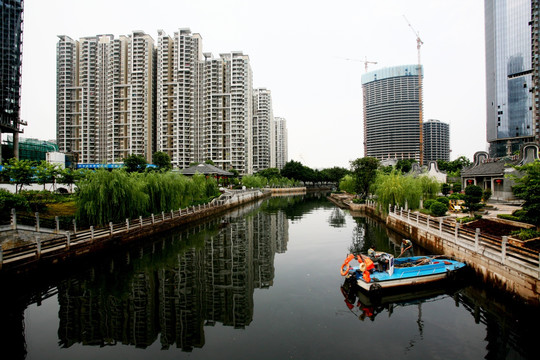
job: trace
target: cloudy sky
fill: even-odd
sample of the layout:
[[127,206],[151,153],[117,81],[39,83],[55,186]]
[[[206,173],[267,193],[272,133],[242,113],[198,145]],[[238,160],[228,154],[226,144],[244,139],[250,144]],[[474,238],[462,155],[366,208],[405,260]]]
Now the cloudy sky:
[[29,123],[22,136],[43,139],[55,139],[55,83],[57,35],[67,35],[75,39],[100,34],[127,35],[134,30],[142,30],[157,39],[157,30],[161,29],[171,35],[179,28],[189,28],[203,37],[203,51],[217,54],[239,50],[249,55],[253,71],[254,87],[266,87],[272,91],[274,115],[287,118],[289,135],[289,158],[313,168],[338,166],[349,167],[349,161],[363,156],[363,128],[361,75],[365,72],[363,58],[378,63],[369,65],[369,71],[385,67],[417,63],[416,37],[406,20],[418,31],[423,42],[421,57],[424,68],[424,119],[437,119],[450,124],[451,136],[451,160],[463,155],[471,159],[475,151],[486,150],[484,27],[483,0],[473,0],[253,0],[25,0],[21,118]]

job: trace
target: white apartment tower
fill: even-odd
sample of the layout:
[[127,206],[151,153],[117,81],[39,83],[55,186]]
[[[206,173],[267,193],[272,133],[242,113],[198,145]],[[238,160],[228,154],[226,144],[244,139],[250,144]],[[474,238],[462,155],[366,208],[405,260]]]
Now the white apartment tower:
[[154,118],[153,66],[155,54],[153,40],[150,36],[139,31],[134,31],[130,36],[114,39],[112,35],[102,35],[82,38],[77,42],[62,34],[57,45],[57,137],[60,151],[76,153],[80,163],[121,162],[124,157],[133,154],[142,155],[150,162],[153,151],[152,135]]
[[200,88],[202,84],[200,76],[202,53],[202,37],[198,34],[192,34],[189,29],[179,29],[171,39],[163,30],[158,30],[157,69],[157,124],[156,128],[157,150],[168,153],[174,167],[184,168],[194,161],[202,161],[200,153],[200,136],[199,132],[201,111]]
[[275,165],[271,166],[277,168],[281,170],[284,167],[288,160],[288,134],[286,122],[286,119],[279,117],[275,117],[273,125],[275,129],[275,140],[273,143],[273,149],[275,160]]
[[253,148],[253,172],[257,172],[275,166],[275,158],[271,155],[275,152],[270,151],[275,137],[274,133],[275,129],[273,125],[274,120],[272,106],[271,91],[264,88],[260,88],[253,91],[253,122],[252,126]]
[[252,73],[248,56],[239,51],[225,54],[220,54],[220,58],[214,58],[209,54],[205,53],[203,81],[204,85],[203,92],[204,96],[203,101],[204,110],[203,115],[203,136],[204,142],[203,146],[204,158],[212,160],[216,166],[225,169],[236,169],[242,174],[253,174],[252,111]]

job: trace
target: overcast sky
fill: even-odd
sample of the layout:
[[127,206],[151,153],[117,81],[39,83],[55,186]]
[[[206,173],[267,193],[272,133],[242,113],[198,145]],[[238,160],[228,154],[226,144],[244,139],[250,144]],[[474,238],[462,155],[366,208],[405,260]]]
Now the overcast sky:
[[24,0],[23,70],[21,116],[28,124],[22,136],[43,139],[54,139],[56,128],[55,100],[56,52],[57,35],[68,35],[74,39],[100,34],[127,35],[134,30],[143,30],[157,40],[157,30],[162,29],[171,36],[179,28],[189,28],[203,37],[203,51],[217,54],[239,50],[249,55],[253,72],[253,87],[266,87],[272,91],[274,116],[287,118],[289,138],[289,160],[295,160],[315,169],[336,166],[349,167],[349,161],[364,156],[361,74],[365,72],[363,58],[378,63],[369,65],[369,71],[393,66],[417,63],[416,37],[403,15],[419,33],[423,43],[421,57],[424,68],[424,120],[437,119],[450,124],[451,160],[463,155],[471,159],[475,151],[486,150],[484,17],[482,0],[244,0]]

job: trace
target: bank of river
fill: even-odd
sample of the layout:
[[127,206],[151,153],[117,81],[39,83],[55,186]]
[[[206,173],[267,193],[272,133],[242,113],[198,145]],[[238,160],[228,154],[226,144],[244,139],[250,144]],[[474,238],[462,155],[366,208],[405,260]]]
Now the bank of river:
[[356,356],[407,358],[477,359],[482,358],[528,359],[535,355],[533,332],[537,314],[496,302],[481,286],[469,285],[454,289],[436,289],[420,298],[402,300],[374,306],[344,297],[339,267],[347,253],[364,249],[375,243],[380,250],[393,251],[400,238],[375,220],[360,216],[354,217],[327,201],[324,196],[299,196],[267,199],[232,211],[205,224],[153,237],[143,245],[127,248],[103,258],[97,263],[79,264],[60,274],[40,274],[38,278],[19,284],[0,284],[4,289],[0,307],[2,321],[0,325],[2,349],[14,359],[111,359],[124,358],[139,359],[156,358],[275,359],[282,358],[323,359]]

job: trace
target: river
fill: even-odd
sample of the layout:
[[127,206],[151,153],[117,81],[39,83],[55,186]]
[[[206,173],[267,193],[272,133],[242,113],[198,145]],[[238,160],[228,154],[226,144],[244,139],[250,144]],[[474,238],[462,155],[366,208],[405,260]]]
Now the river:
[[28,278],[2,282],[0,336],[2,359],[268,359],[329,359],[355,357],[414,359],[537,359],[538,311],[497,300],[497,295],[474,282],[451,288],[434,288],[374,304],[342,289],[343,281],[339,269],[347,253],[376,244],[378,250],[394,252],[401,239],[377,221],[336,208],[322,195],[276,197],[243,207],[206,223],[168,233],[107,255],[101,255],[51,272],[35,274]]

